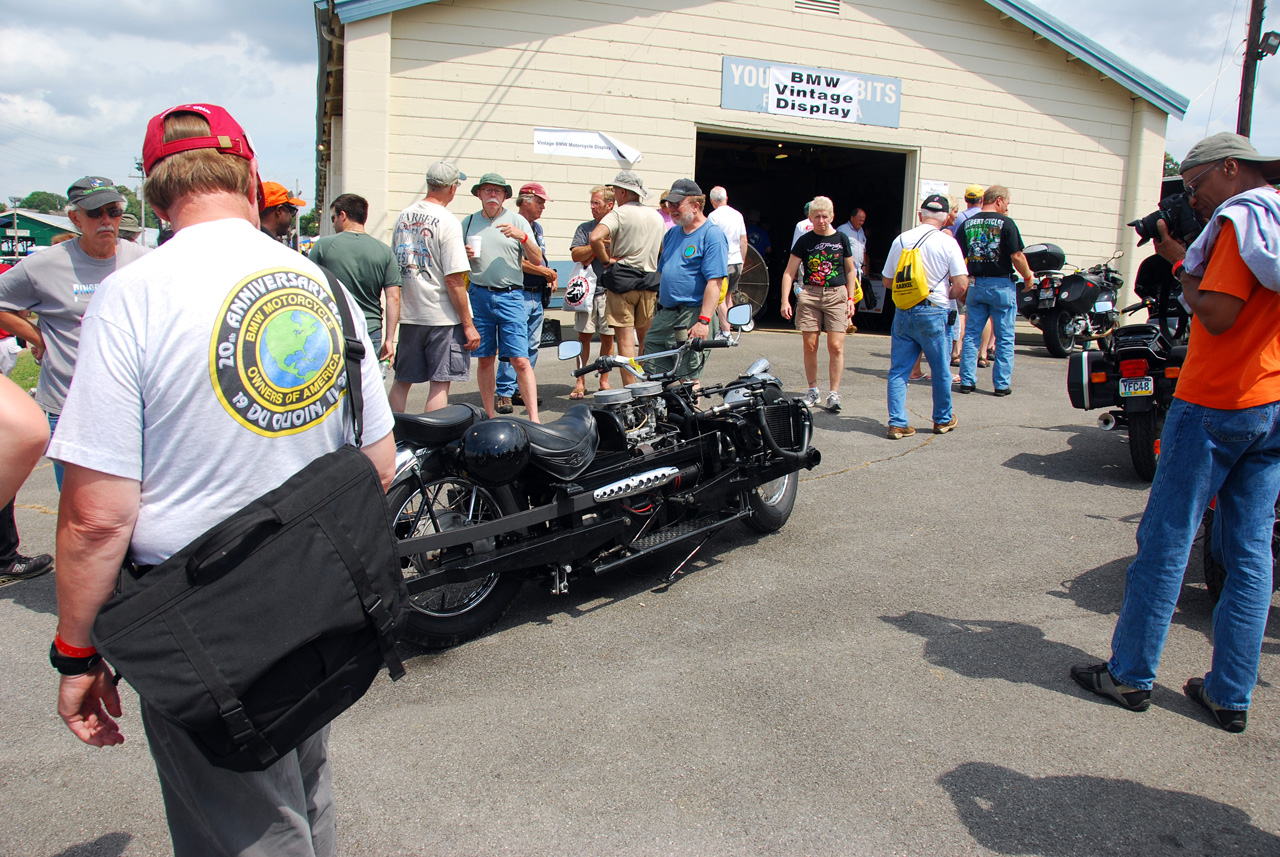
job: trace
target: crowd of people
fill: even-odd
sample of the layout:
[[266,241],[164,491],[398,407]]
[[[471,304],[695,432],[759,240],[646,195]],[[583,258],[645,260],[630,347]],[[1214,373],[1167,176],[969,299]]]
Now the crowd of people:
[[[124,237],[125,201],[106,177],[86,176],[70,185],[68,214],[80,234],[0,272],[0,327],[27,342],[42,366],[34,398],[0,377],[0,434],[7,450],[0,472],[0,576],[23,579],[50,571],[54,557],[19,555],[12,499],[43,450],[54,462],[58,490],[58,623],[49,660],[62,675],[57,710],[75,736],[96,747],[123,742],[115,677],[95,649],[89,632],[124,563],[152,567],[313,460],[355,439],[349,422],[326,417],[340,410],[345,382],[329,358],[342,341],[341,302],[359,319],[362,388],[382,390],[380,359],[393,365],[390,393],[363,397],[363,451],[386,486],[394,470],[393,411],[404,411],[413,384],[429,383],[426,411],[446,406],[453,382],[469,380],[473,357],[483,409],[492,417],[522,404],[532,422],[540,418],[536,366],[544,308],[559,285],[539,222],[551,197],[537,181],[514,188],[497,172],[484,173],[468,190],[479,206],[461,220],[448,210],[467,177],[450,161],[429,166],[426,196],[399,213],[390,247],[367,234],[368,202],[347,192],[328,206],[335,234],[318,240],[307,258],[279,243],[303,202],[277,183],[262,182],[248,136],[228,113],[215,105],[188,103],[152,118],[144,141],[145,195],[174,237],[153,254]],[[1280,490],[1280,269],[1270,248],[1280,232],[1280,160],[1261,157],[1244,138],[1225,133],[1196,144],[1182,166],[1194,209],[1210,227],[1189,249],[1160,229],[1159,252],[1173,263],[1195,317],[1176,401],[1166,421],[1162,453],[1108,661],[1071,669],[1078,684],[1132,711],[1145,711],[1196,524],[1216,494],[1226,580],[1215,619],[1213,669],[1184,688],[1228,732],[1244,730],[1270,599],[1273,499]],[[706,194],[692,178],[676,180],[653,208],[642,176],[626,169],[587,196],[591,217],[575,229],[569,254],[590,289],[577,296],[575,327],[587,363],[592,342],[626,357],[663,352],[685,337],[714,338],[753,233],[720,186]],[[964,212],[937,193],[920,202],[916,225],[893,240],[881,271],[895,302],[887,394],[889,439],[913,436],[906,408],[908,383],[921,359],[929,364],[936,435],[957,427],[951,394],[975,392],[988,320],[994,348],[992,395],[1011,395],[1016,289],[1032,282],[1006,187],[969,187]],[[142,720],[159,776],[176,853],[333,853],[333,819],[326,727],[263,772],[234,772],[211,765],[187,732],[142,703]],[[807,404],[819,404],[817,345],[827,335],[830,410],[839,411],[844,341],[870,268],[860,207],[837,229],[833,201],[818,195],[796,227],[779,306],[801,333]],[[703,352],[657,366],[696,380],[706,364]],[[324,269],[335,271],[343,287],[330,288]],[[589,392],[581,378],[569,398]]]

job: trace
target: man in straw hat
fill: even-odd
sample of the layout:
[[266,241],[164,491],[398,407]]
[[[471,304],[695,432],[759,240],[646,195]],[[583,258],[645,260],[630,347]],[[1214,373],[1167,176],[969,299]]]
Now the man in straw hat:
[[1273,567],[1272,544],[1275,499],[1280,492],[1280,235],[1280,196],[1269,184],[1280,177],[1280,158],[1264,157],[1242,136],[1223,132],[1195,144],[1182,163],[1181,172],[1192,207],[1207,227],[1188,249],[1169,235],[1166,223],[1158,222],[1157,252],[1171,262],[1193,316],[1187,353],[1164,425],[1158,467],[1137,535],[1138,555],[1127,571],[1125,595],[1114,634],[1110,661],[1071,667],[1072,678],[1086,689],[1132,711],[1146,711],[1193,541],[1208,503],[1217,496],[1213,541],[1215,554],[1229,571],[1214,615],[1212,668],[1204,677],[1190,677],[1183,691],[1229,733],[1244,732],[1271,600]]

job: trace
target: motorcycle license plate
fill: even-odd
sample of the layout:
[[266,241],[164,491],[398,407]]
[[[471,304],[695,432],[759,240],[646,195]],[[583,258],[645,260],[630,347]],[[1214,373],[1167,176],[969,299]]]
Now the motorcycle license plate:
[[1147,396],[1153,395],[1153,379],[1150,375],[1145,377],[1129,378],[1120,378],[1120,397]]
[[1094,311],[1111,311],[1114,307],[1114,303],[1109,300],[1098,300],[1095,304]]
[[1039,296],[1041,300],[1052,300],[1055,295],[1055,288],[1047,288],[1042,290],[1041,288]]

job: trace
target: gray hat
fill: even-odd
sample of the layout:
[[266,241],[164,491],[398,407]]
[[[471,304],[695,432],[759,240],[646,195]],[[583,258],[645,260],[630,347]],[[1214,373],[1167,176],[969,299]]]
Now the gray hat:
[[651,195],[645,186],[642,178],[633,171],[625,170],[619,172],[610,184],[610,186],[631,191],[637,194],[641,200],[647,199]]
[[141,233],[142,229],[137,218],[130,213],[126,213],[122,216],[119,228],[119,234],[123,236],[134,237]]
[[477,196],[479,191],[480,187],[487,184],[496,186],[504,190],[506,198],[510,198],[513,194],[512,188],[501,175],[495,172],[491,172],[483,174],[471,190],[472,195]]
[[1229,132],[1222,132],[1206,138],[1193,146],[1182,161],[1180,166],[1182,173],[1193,168],[1229,158],[1241,161],[1257,163],[1267,181],[1275,181],[1280,178],[1280,158],[1263,156],[1257,152],[1247,137]]
[[124,205],[125,199],[115,188],[114,183],[108,178],[97,176],[86,176],[73,183],[68,189],[67,196],[70,205],[74,205],[83,210],[93,210],[111,203],[117,203]]
[[426,178],[429,185],[436,187],[448,187],[458,182],[465,181],[467,176],[463,173],[452,163],[442,160],[432,164],[426,171]]

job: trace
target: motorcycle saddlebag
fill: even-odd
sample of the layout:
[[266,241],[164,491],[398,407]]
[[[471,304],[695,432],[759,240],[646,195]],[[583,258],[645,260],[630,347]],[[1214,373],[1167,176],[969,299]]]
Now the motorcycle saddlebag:
[[1024,247],[1024,252],[1028,264],[1033,272],[1051,271],[1058,271],[1064,266],[1066,258],[1065,254],[1059,246],[1051,243],[1041,243]]
[[1116,402],[1116,381],[1112,378],[1097,383],[1091,380],[1093,373],[1105,373],[1108,367],[1107,356],[1104,352],[1091,350],[1070,354],[1068,361],[1067,387],[1071,403],[1074,408],[1086,410],[1114,406]]
[[1058,293],[1058,304],[1077,316],[1091,312],[1097,299],[1102,291],[1102,285],[1085,275],[1073,274],[1064,278]]

